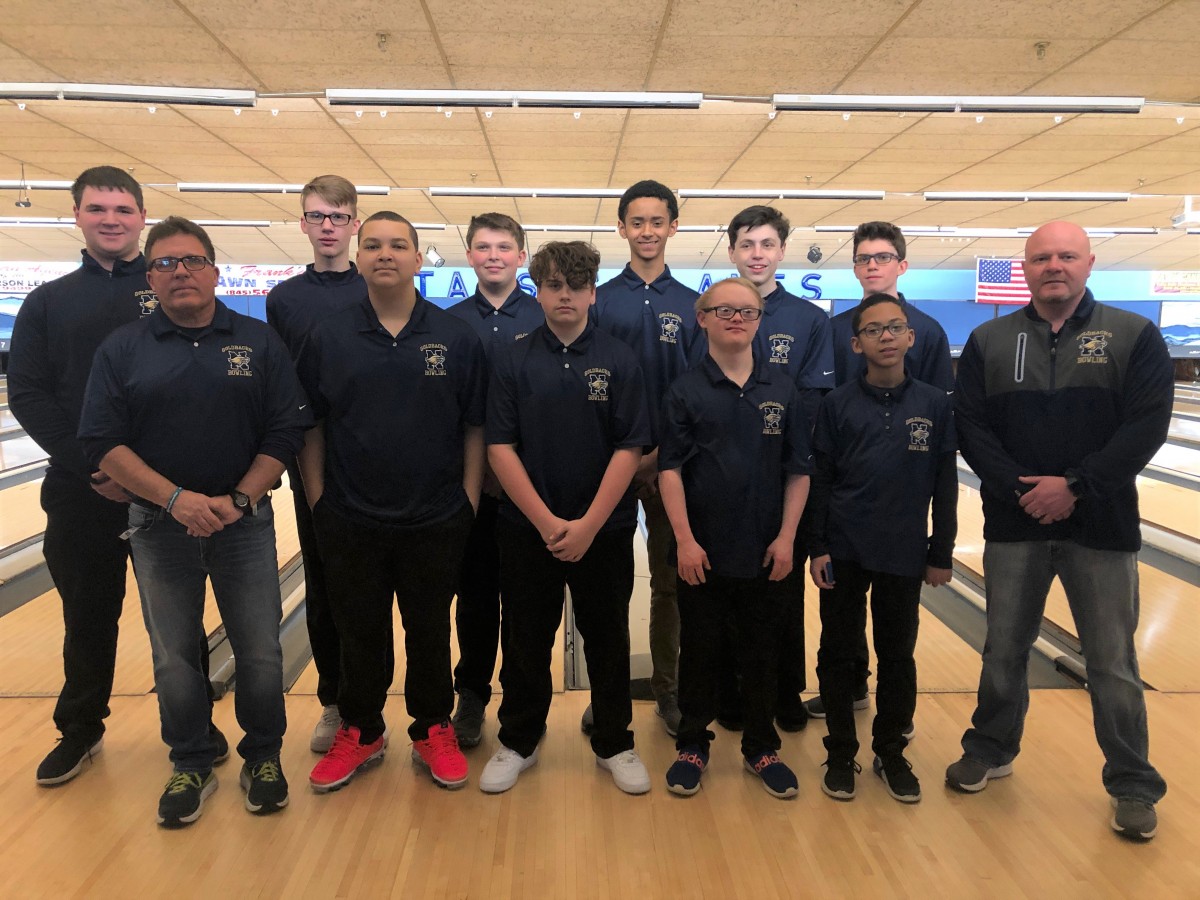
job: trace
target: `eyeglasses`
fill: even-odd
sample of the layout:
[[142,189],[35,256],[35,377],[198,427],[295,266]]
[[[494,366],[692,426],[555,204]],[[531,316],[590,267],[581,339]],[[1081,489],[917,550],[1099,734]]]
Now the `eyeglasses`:
[[317,211],[305,211],[303,215],[304,219],[308,224],[317,225],[322,225],[325,219],[329,219],[330,223],[334,226],[343,227],[349,224],[352,220],[352,215],[345,213],[331,213],[327,214]]
[[162,273],[175,273],[178,264],[182,262],[186,270],[194,272],[203,270],[207,265],[212,265],[211,261],[204,256],[196,255],[183,256],[185,257],[166,256],[153,259],[148,263],[152,270]]
[[872,259],[877,265],[884,265],[902,259],[897,254],[889,252],[881,252],[873,254],[859,254],[854,256],[852,260],[855,266],[865,266],[871,263]]
[[877,339],[883,334],[885,330],[894,336],[899,337],[907,333],[911,329],[907,323],[898,322],[894,322],[886,325],[881,325],[876,323],[872,323],[860,329],[857,333],[859,335],[865,335],[873,339]]
[[724,320],[732,320],[735,314],[740,314],[744,322],[751,322],[756,321],[761,317],[763,310],[757,307],[743,308],[738,308],[727,306],[718,306],[714,307],[701,308],[703,312],[711,312],[718,318]]

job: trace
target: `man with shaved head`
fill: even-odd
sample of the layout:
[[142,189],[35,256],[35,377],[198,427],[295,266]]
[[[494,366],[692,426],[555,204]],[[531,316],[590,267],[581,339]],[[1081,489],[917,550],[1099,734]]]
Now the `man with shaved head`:
[[1125,837],[1147,841],[1157,832],[1156,804],[1167,785],[1149,762],[1147,718],[1133,637],[1139,620],[1137,552],[1141,544],[1135,477],[1165,441],[1172,407],[1173,375],[1167,347],[1156,325],[1141,316],[1097,302],[1086,284],[1095,260],[1085,231],[1072,223],[1054,221],[1038,229],[1026,242],[1024,270],[1032,297],[1030,305],[976,328],[959,361],[955,400],[960,450],[980,479],[983,504],[988,628],[976,711],[962,741],[964,756],[947,769],[947,784],[967,793],[982,791],[989,779],[1009,775],[1018,752],[1029,700],[1026,664],[1038,634],[1051,581],[1058,576],[1068,597],[1086,663],[1097,740],[1106,759],[1101,778],[1114,806],[1111,827]]

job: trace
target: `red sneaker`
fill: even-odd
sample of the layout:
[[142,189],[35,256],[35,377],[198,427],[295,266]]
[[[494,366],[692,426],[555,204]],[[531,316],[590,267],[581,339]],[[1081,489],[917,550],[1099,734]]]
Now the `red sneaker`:
[[356,773],[382,760],[385,752],[385,739],[382,735],[370,744],[360,744],[361,729],[343,724],[334,735],[333,746],[315,766],[310,775],[310,784],[315,792],[324,793],[338,789],[350,781]]
[[427,740],[414,741],[412,755],[413,761],[422,765],[429,770],[434,781],[443,787],[454,789],[461,787],[467,782],[468,762],[459,747],[453,727],[448,720],[430,727]]

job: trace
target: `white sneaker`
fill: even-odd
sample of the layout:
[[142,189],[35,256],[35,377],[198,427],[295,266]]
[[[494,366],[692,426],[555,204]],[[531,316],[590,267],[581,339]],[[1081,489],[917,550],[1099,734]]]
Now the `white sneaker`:
[[619,789],[628,794],[642,794],[650,791],[651,785],[648,773],[636,750],[631,749],[607,758],[595,757],[598,766],[607,770],[612,774],[615,783]]
[[479,788],[486,793],[503,793],[515,785],[521,772],[526,770],[536,764],[538,757],[537,747],[528,757],[524,757],[514,750],[502,745],[487,763],[479,779]]
[[321,716],[314,728],[310,742],[311,752],[323,754],[328,753],[332,748],[335,736],[342,723],[342,719],[337,705],[323,706]]

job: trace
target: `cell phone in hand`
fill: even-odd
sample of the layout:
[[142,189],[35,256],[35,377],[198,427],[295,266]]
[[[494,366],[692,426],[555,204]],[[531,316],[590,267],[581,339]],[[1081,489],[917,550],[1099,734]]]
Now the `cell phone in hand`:
[[830,585],[834,584],[833,570],[832,561],[827,561],[823,567],[823,574],[826,583]]

